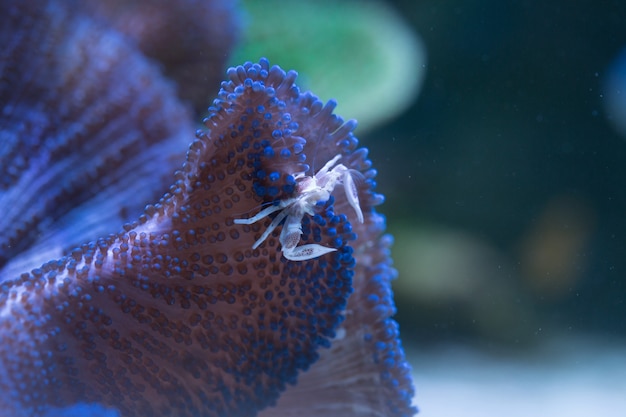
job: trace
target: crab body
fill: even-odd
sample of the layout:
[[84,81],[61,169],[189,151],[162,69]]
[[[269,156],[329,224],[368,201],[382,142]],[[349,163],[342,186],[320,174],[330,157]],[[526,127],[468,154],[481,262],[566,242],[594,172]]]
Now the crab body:
[[347,200],[356,213],[358,221],[363,223],[363,215],[360,207],[357,190],[352,176],[354,172],[342,164],[337,164],[342,155],[338,155],[329,161],[313,176],[306,176],[302,174],[294,176],[297,182],[297,197],[281,200],[279,204],[268,207],[248,219],[235,219],[234,224],[252,224],[266,217],[275,212],[279,211],[263,234],[253,245],[253,249],[259,247],[267,238],[277,226],[284,222],[279,240],[282,246],[281,250],[286,259],[294,261],[300,261],[313,259],[337,249],[331,248],[316,244],[309,244],[298,246],[302,232],[302,221],[305,214],[314,215],[313,210],[317,203],[328,201],[337,184],[343,185]]

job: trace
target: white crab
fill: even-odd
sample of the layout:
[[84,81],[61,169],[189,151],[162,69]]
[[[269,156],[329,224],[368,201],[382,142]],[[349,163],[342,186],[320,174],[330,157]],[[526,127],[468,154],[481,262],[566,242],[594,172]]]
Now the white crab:
[[342,184],[348,201],[351,206],[355,211],[359,222],[364,223],[363,215],[360,207],[357,190],[350,170],[342,164],[335,165],[342,155],[338,155],[329,161],[313,176],[306,176],[299,174],[295,176],[297,183],[297,197],[283,200],[277,205],[273,205],[264,209],[251,218],[234,220],[234,224],[252,224],[277,211],[281,211],[273,220],[265,231],[251,248],[256,249],[285,218],[285,221],[279,238],[282,248],[282,253],[288,260],[301,261],[315,258],[336,250],[331,248],[316,244],[308,244],[298,247],[302,230],[301,223],[305,214],[313,215],[313,208],[319,202],[327,201],[337,184]]

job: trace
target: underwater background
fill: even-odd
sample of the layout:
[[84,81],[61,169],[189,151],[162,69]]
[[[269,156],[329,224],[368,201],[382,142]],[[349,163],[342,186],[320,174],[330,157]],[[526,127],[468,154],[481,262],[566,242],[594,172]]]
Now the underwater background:
[[[387,229],[394,237],[392,255],[398,275],[393,287],[401,338],[413,374],[419,416],[623,416],[626,409],[626,187],[626,4],[616,1],[601,2],[460,0],[373,0],[331,1],[245,0],[237,3],[240,34],[226,36],[234,43],[227,65],[236,65],[266,56],[272,64],[298,71],[302,90],[310,89],[324,100],[337,99],[337,115],[359,121],[355,132],[377,171],[377,190],[386,197],[379,211],[386,216]],[[94,410],[79,406],[47,416],[83,416]],[[214,79],[206,94],[209,100],[218,92],[219,83]],[[219,80],[227,68],[213,68]],[[100,415],[113,416],[117,413],[100,409]]]
[[423,415],[493,416],[564,415],[623,415],[625,409],[626,343],[626,237],[626,6],[623,2],[509,1],[427,1],[388,1],[421,37],[428,59],[420,97],[392,121],[363,136],[380,166],[380,187],[386,192],[388,224],[396,238],[394,256],[400,275],[394,286],[404,342],[414,349],[417,401]]

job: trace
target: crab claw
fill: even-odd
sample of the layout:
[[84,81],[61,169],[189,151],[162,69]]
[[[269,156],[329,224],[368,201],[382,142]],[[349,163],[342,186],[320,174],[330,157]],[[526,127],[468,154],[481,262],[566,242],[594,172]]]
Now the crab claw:
[[354,210],[360,223],[364,222],[363,214],[360,206],[357,189],[353,179],[352,174],[350,170],[346,169],[343,174],[342,181],[348,202]]
[[307,244],[288,250],[283,250],[283,256],[287,259],[293,261],[302,261],[316,258],[330,252],[336,251],[336,249],[323,246],[316,244]]

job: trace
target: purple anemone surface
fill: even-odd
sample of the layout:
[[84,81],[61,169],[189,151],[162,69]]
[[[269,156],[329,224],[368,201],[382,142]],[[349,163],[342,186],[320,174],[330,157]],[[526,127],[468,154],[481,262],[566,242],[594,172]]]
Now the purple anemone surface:
[[[389,253],[391,238],[384,234],[385,220],[375,209],[384,199],[374,191],[376,171],[352,132],[357,124],[334,115],[334,102],[323,103],[310,93],[301,93],[294,83],[297,73],[270,66],[266,59],[232,68],[194,141],[190,112],[176,97],[176,89],[127,37],[98,20],[51,2],[26,2],[2,4],[0,66],[0,205],[2,209],[0,245],[0,416],[58,416],[75,404],[93,404],[125,416],[281,416],[325,414],[329,416],[412,416],[416,411],[411,405],[413,389],[395,321],[390,282],[395,276]],[[306,181],[317,177],[327,162],[337,157],[350,176],[331,184],[328,197],[299,206]],[[294,217],[288,218],[263,238],[284,209],[296,215],[300,246],[315,245],[333,251],[300,260],[287,260],[287,243],[280,233]],[[235,221],[251,217],[270,206],[280,208],[251,225]],[[357,214],[347,181],[352,177],[362,219]]]

